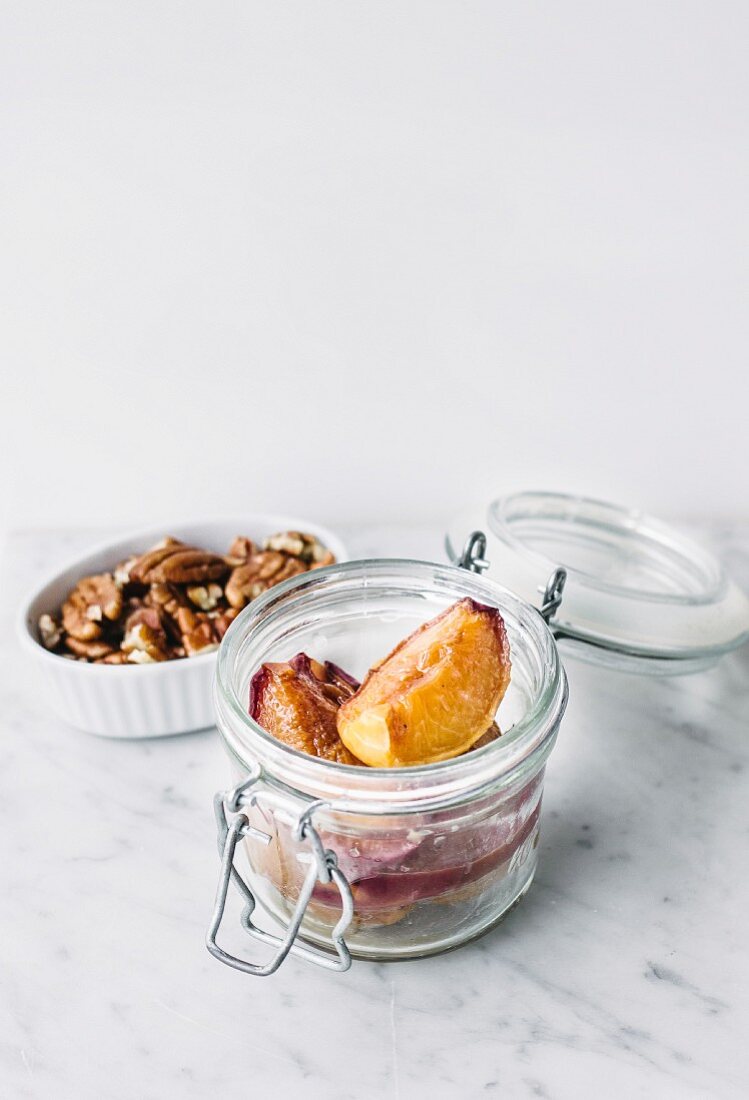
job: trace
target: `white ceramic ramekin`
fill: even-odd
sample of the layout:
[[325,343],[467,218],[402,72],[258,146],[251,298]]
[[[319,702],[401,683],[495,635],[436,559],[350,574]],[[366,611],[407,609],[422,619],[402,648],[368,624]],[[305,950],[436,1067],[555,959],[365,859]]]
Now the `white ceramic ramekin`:
[[214,722],[211,695],[216,653],[148,665],[111,666],[72,661],[47,651],[38,641],[37,626],[40,614],[57,610],[74,584],[83,576],[112,569],[120,560],[142,552],[168,534],[196,546],[225,554],[234,536],[244,535],[259,543],[269,535],[286,530],[302,530],[315,535],[341,561],[348,560],[345,546],[333,532],[301,518],[256,513],[219,521],[174,525],[164,524],[155,529],[136,532],[98,546],[54,574],[25,600],[18,615],[19,639],[36,667],[47,703],[63,721],[86,732],[114,738],[139,738],[177,734],[211,726]]

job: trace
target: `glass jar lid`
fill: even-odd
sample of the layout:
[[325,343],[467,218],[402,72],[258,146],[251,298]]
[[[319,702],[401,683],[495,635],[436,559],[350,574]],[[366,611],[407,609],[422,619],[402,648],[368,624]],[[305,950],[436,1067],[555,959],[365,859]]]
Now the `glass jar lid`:
[[688,672],[707,667],[749,638],[749,600],[727,575],[717,559],[671,527],[640,512],[582,497],[550,492],[522,492],[495,499],[483,515],[474,513],[458,517],[448,531],[446,546],[451,560],[459,560],[467,536],[476,529],[486,533],[485,565],[489,576],[540,609],[549,577],[560,567],[567,572],[562,599],[551,623],[562,649],[598,663],[655,672]]

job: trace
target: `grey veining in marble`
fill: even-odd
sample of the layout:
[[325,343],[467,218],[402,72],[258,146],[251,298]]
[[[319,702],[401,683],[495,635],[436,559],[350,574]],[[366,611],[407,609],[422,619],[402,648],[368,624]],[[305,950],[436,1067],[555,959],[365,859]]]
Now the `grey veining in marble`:
[[[3,888],[0,894],[0,1097],[54,1100],[154,1100],[232,1096],[345,1100],[469,1097],[744,1098],[749,1094],[749,954],[747,947],[749,803],[749,648],[732,656],[713,671],[684,679],[644,679],[570,663],[571,701],[547,774],[539,875],[528,897],[495,931],[472,945],[440,958],[388,966],[359,963],[341,977],[291,959],[271,980],[250,979],[213,961],[202,944],[218,873],[210,796],[229,779],[222,752],[214,732],[147,742],[107,742],[64,728],[50,717],[30,681],[10,627],[22,590],[58,559],[92,541],[89,536],[31,533],[9,538],[4,557],[0,684],[3,711],[0,762]],[[358,554],[380,552],[442,557],[438,528],[352,531],[351,544]],[[749,586],[749,527],[702,531],[726,557],[739,580]]]

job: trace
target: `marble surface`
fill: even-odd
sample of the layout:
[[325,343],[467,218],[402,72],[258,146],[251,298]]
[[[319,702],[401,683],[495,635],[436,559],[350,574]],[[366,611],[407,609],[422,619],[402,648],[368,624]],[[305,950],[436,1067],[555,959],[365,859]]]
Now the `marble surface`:
[[[251,979],[214,962],[202,944],[218,874],[210,797],[229,777],[215,731],[148,742],[107,742],[63,727],[46,711],[12,635],[12,619],[23,589],[59,559],[92,541],[92,533],[30,532],[9,537],[3,554],[0,767],[3,887],[0,893],[0,1096],[50,1100],[237,1096],[350,1100],[462,1097],[696,1097],[745,1098],[749,1092],[749,951],[747,947],[749,803],[749,648],[735,654],[710,672],[679,680],[638,678],[570,662],[571,702],[547,774],[538,877],[528,897],[494,932],[462,950],[430,960],[387,965],[356,963],[347,975],[329,974],[292,959],[270,980]],[[355,551],[443,556],[437,529],[349,531]],[[749,587],[749,526],[702,531]]]

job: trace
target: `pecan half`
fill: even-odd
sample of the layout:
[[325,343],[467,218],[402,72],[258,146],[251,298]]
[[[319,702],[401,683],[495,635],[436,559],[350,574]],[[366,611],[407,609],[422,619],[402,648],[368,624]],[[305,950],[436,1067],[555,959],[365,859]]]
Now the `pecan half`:
[[214,581],[221,578],[227,574],[229,567],[222,556],[208,551],[188,548],[183,550],[178,550],[164,560],[160,564],[150,575],[150,579],[155,582],[181,584],[204,584],[208,581]]
[[189,607],[189,602],[183,591],[173,585],[165,584],[152,584],[144,599],[146,605],[158,608],[171,618],[176,620],[178,610],[182,607]]
[[82,641],[97,639],[101,633],[101,623],[104,618],[114,622],[119,616],[123,605],[122,594],[110,573],[86,577],[81,580],[63,605],[62,612],[63,627],[68,634]]
[[[166,654],[169,647],[169,642],[163,616],[160,610],[154,607],[143,606],[132,611],[125,623],[125,635],[121,644],[124,651],[128,651],[134,648],[146,648],[148,644],[154,646]],[[138,639],[142,639],[142,644],[134,641]],[[139,627],[144,629],[138,632]]]
[[97,664],[114,665],[122,665],[128,663],[128,655],[121,650],[116,650],[103,657],[94,659],[93,663]]
[[139,619],[126,633],[121,644],[121,650],[127,654],[127,658],[130,663],[151,663],[168,659],[166,639],[160,628],[154,629],[143,621]]
[[177,617],[177,625],[181,636],[182,656],[192,657],[216,649],[222,635],[219,631],[212,616],[219,614],[213,611],[210,617],[208,613],[195,611],[188,607],[183,607],[178,610]]
[[328,565],[335,564],[336,560],[334,555],[331,551],[326,550],[322,557],[318,560],[312,562],[309,567],[310,570],[321,568]]
[[178,540],[171,537],[167,537],[138,557],[135,561],[129,565],[128,574],[130,580],[138,583],[145,584],[150,582],[149,573],[155,568],[177,548],[185,548],[185,544]]
[[201,620],[197,612],[187,606],[178,608],[176,619],[177,625],[181,635],[189,634],[199,626]]
[[169,538],[162,544],[147,552],[131,567],[129,575],[132,580],[145,584],[201,584],[221,578],[228,572],[229,567],[223,557],[210,551],[202,550],[187,546],[177,540]]
[[267,538],[264,543],[264,549],[269,550],[279,551],[300,559],[307,565],[314,565],[331,564],[336,560],[331,552],[314,536],[307,533],[295,531],[279,532]]
[[142,624],[147,625],[153,632],[159,632],[163,630],[161,614],[158,608],[143,605],[145,606],[135,607],[128,616],[125,622],[125,633],[129,632],[137,625]]
[[74,636],[70,635],[65,638],[64,645],[73,654],[77,657],[90,661],[94,661],[108,656],[114,652],[114,648],[102,640],[81,640]]
[[250,601],[271,587],[291,577],[307,571],[305,565],[298,559],[276,551],[268,550],[254,554],[247,563],[234,569],[226,585],[225,594],[231,606],[240,610]]
[[211,622],[207,620],[199,623],[192,631],[183,635],[183,642],[185,651],[188,658],[212,651],[218,648],[219,638]]
[[212,619],[214,628],[219,639],[222,640],[226,632],[234,619],[239,613],[238,609],[231,607],[218,614]]
[[235,567],[248,561],[257,550],[257,548],[251,539],[243,536],[238,536],[232,543],[226,556],[226,561],[230,566]]
[[133,649],[126,654],[127,664],[146,664],[157,663],[168,659],[168,655],[154,647],[144,649]]

